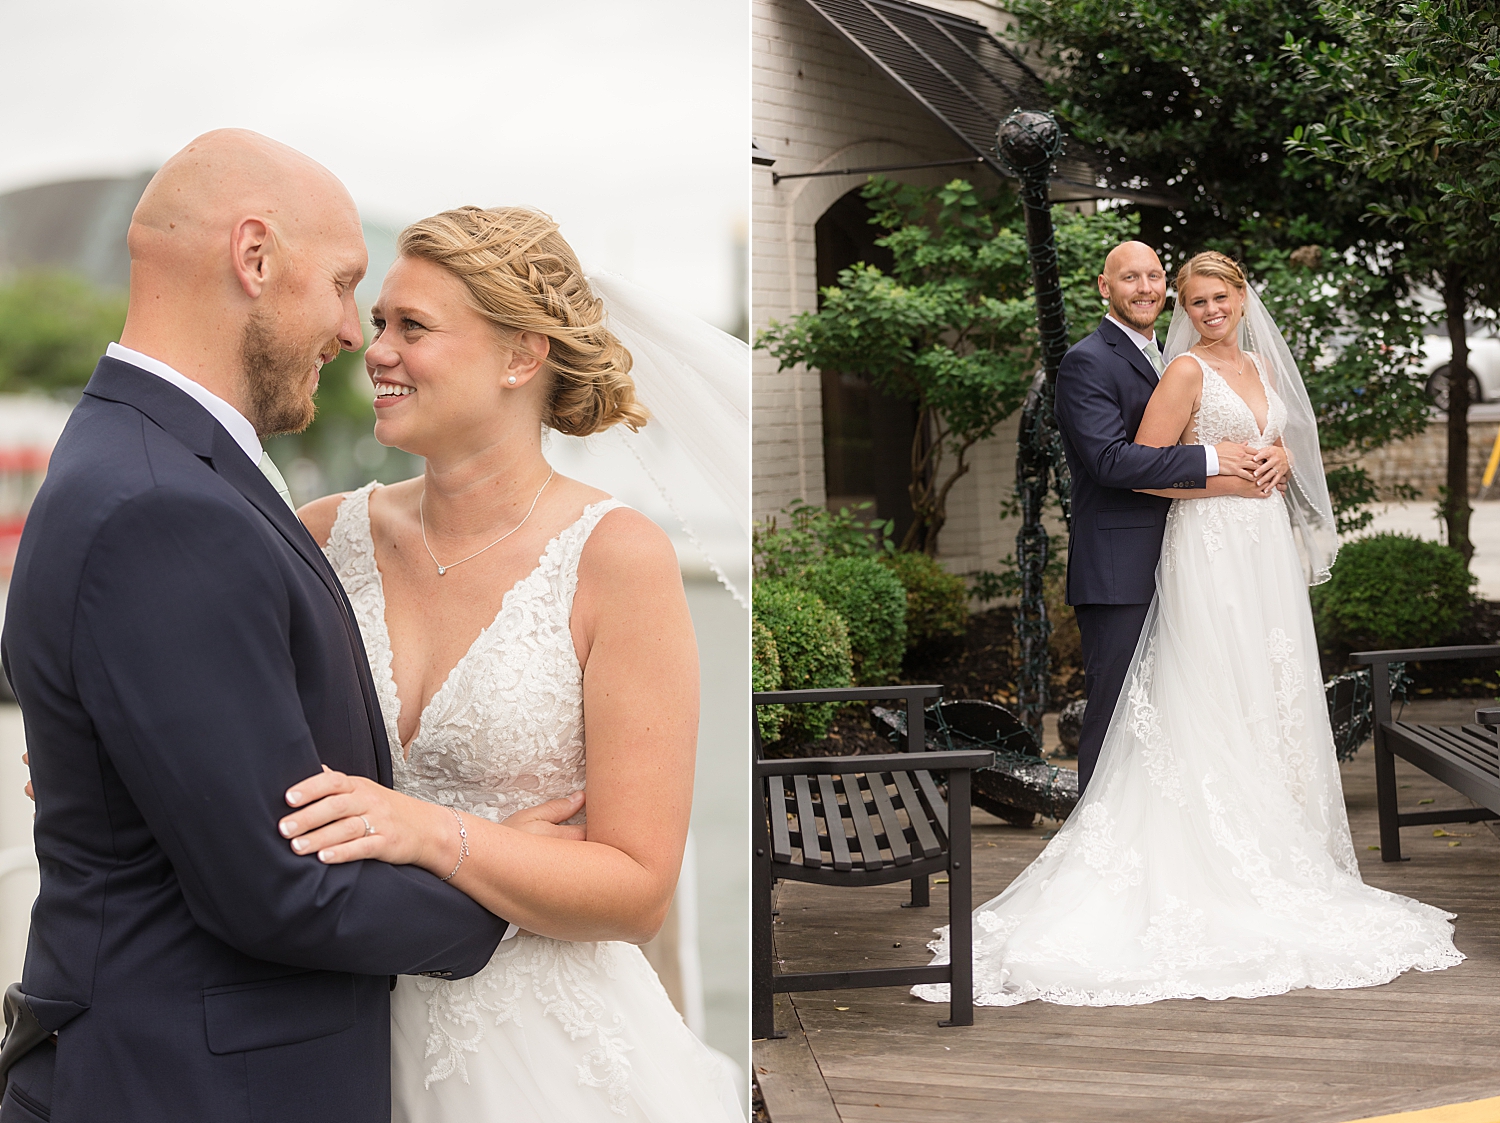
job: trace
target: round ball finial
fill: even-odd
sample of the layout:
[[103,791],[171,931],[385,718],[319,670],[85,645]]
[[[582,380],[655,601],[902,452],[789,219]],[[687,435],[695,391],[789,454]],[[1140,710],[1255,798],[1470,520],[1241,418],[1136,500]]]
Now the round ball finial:
[[997,128],[995,148],[997,154],[1007,169],[1022,178],[1050,174],[1052,164],[1062,151],[1063,133],[1052,113],[1026,110],[1015,110]]

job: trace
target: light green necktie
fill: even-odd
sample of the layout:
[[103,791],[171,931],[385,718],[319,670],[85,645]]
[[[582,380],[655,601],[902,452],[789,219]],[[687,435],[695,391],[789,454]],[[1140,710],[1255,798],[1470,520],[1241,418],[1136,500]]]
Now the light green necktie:
[[1165,370],[1165,362],[1161,353],[1154,340],[1147,347],[1143,349],[1149,361],[1159,376],[1163,374]]
[[296,510],[287,485],[282,475],[268,453],[263,452],[262,456],[258,464],[259,469],[266,477],[289,508]]

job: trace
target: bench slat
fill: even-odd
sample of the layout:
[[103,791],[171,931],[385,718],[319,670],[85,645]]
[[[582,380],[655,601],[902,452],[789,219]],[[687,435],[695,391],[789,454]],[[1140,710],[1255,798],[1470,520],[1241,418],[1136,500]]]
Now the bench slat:
[[794,787],[804,866],[817,867],[822,865],[822,850],[816,815],[813,806],[808,775],[798,774],[792,777]]
[[853,868],[845,830],[843,812],[839,803],[832,776],[821,773],[818,777],[819,788],[832,856],[833,869],[840,871],[847,871]]
[[869,776],[870,789],[881,820],[885,827],[886,842],[891,854],[892,861],[899,866],[910,864],[913,858],[901,822],[890,797],[885,774]]
[[942,853],[942,848],[928,820],[928,812],[921,802],[913,786],[911,774],[899,771],[892,774],[922,857],[934,857]]
[[942,833],[945,843],[950,836],[947,805],[938,790],[935,782],[927,770],[918,770],[913,773],[923,797],[928,806],[931,821]]
[[792,857],[788,823],[788,812],[785,789],[782,776],[770,776],[768,780],[768,815],[770,822],[772,841],[772,857],[773,861],[789,865]]
[[865,869],[876,870],[882,868],[884,863],[866,807],[865,794],[861,787],[861,776],[854,773],[846,773],[840,777],[847,801],[847,811],[855,828],[856,835],[859,841],[862,861]]

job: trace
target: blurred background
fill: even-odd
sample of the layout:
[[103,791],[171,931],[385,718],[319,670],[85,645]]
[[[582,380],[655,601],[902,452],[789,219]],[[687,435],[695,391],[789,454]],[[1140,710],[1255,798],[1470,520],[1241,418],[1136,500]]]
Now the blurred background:
[[[361,209],[371,265],[357,296],[367,311],[394,256],[395,234],[409,221],[459,205],[524,204],[550,212],[587,267],[609,269],[730,333],[746,338],[748,184],[742,152],[748,117],[748,27],[744,7],[729,0],[654,0],[628,5],[589,0],[554,6],[474,0],[432,0],[419,6],[382,0],[203,4],[184,0],[63,0],[46,5],[4,4],[7,64],[0,72],[7,142],[0,146],[0,585],[6,582],[29,502],[45,472],[48,454],[97,359],[124,321],[129,265],[123,238],[131,211],[155,168],[195,136],[218,126],[250,127],[308,153],[343,179]],[[607,489],[660,522],[676,543],[701,650],[704,698],[690,850],[668,927],[648,951],[692,1029],[748,1071],[748,799],[748,613],[720,582],[630,456],[609,441],[585,442],[550,434],[548,452],[559,470]],[[346,354],[323,370],[317,419],[306,433],[267,442],[298,503],[377,478],[389,483],[421,472],[420,461],[373,441],[370,387],[359,355]],[[25,742],[17,707],[0,703],[0,987],[19,977],[36,877],[20,756]],[[710,553],[734,531],[707,507],[683,512]],[[728,576],[746,588],[749,559],[733,559]]]

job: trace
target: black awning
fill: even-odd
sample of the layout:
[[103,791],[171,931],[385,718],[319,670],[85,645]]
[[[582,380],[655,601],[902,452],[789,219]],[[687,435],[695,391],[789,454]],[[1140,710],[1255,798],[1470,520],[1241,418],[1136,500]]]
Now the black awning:
[[[1043,83],[1015,54],[977,21],[901,0],[805,0],[836,30],[954,133],[996,174],[1007,175],[994,156],[993,148],[997,127],[1015,109],[1048,111],[1052,106]],[[1117,197],[1159,205],[1168,201],[1159,196],[1106,185],[1101,157],[1073,139],[1053,178],[1052,197],[1056,200]]]

